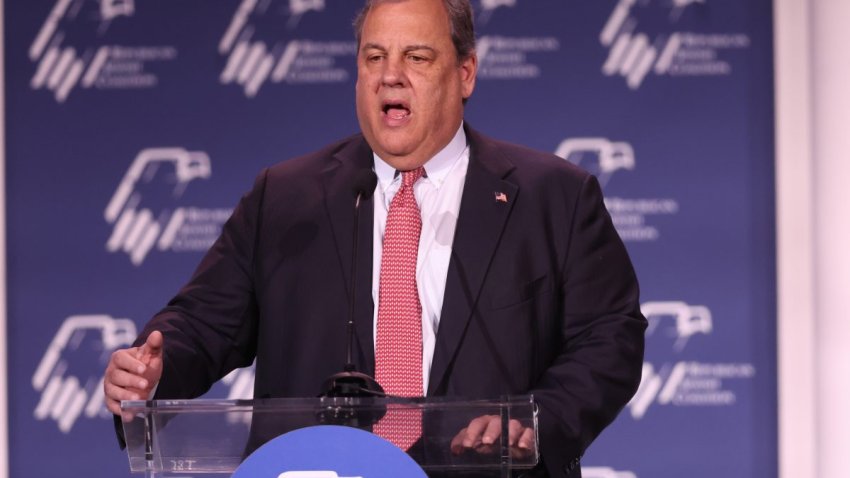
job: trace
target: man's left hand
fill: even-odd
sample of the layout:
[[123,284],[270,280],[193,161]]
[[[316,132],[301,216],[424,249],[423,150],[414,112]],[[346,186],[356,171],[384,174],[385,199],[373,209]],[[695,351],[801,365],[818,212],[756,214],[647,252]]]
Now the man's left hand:
[[[453,439],[451,443],[452,454],[459,455],[468,450],[472,450],[480,454],[492,454],[498,450],[502,429],[501,417],[497,415],[488,415],[473,419],[466,428],[462,429]],[[512,458],[528,458],[534,451],[534,432],[533,428],[523,426],[518,420],[513,419],[509,421],[508,429],[509,433],[508,442]]]

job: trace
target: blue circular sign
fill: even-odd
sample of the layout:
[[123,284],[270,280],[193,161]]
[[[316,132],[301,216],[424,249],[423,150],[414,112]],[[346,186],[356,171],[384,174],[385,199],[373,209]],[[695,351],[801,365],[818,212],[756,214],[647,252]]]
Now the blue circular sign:
[[314,426],[293,431],[279,436],[260,447],[243,462],[231,477],[236,478],[397,478],[401,476],[408,478],[427,478],[426,474],[408,454],[389,442],[371,433],[354,428],[341,426]]

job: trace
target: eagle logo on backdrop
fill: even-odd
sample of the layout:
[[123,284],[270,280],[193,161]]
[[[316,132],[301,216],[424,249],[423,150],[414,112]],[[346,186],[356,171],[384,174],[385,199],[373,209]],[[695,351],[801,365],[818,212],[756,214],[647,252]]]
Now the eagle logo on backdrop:
[[[52,91],[57,102],[61,103],[65,101],[73,88],[78,84],[85,88],[90,88],[96,80],[109,52],[108,47],[104,46],[98,49],[96,54],[90,55],[80,52],[73,45],[63,45],[66,41],[66,33],[62,27],[63,21],[71,21],[79,16],[84,2],[72,0],[57,0],[30,47],[28,54],[31,61],[36,62],[38,66],[30,84],[32,89],[45,88]],[[96,32],[104,34],[112,20],[120,16],[132,16],[135,10],[134,0],[99,0],[99,8],[95,14],[97,21]]]
[[586,467],[582,466],[581,470],[583,478],[637,478],[637,475],[633,472],[616,470],[610,467]]
[[352,41],[340,42],[316,41],[286,37],[297,28],[303,17],[310,12],[322,12],[326,7],[325,0],[242,0],[232,18],[218,45],[218,53],[226,57],[225,66],[219,77],[220,84],[235,84],[241,87],[246,97],[253,99],[266,82],[295,84],[316,83],[338,83],[347,81],[350,77],[350,72],[335,65],[336,57],[353,56],[356,52],[356,44]]
[[613,174],[620,170],[633,170],[635,166],[635,156],[632,146],[626,142],[616,142],[602,137],[590,137],[586,138],[568,138],[562,141],[556,150],[555,155],[581,167],[597,177],[601,186],[605,187]]
[[136,11],[135,0],[56,0],[28,50],[28,58],[37,66],[30,82],[30,87],[35,90],[45,89],[51,92],[58,103],[64,103],[74,89],[79,86],[83,89],[134,89],[153,88],[158,82],[158,77],[146,71],[144,66],[149,62],[173,60],[177,57],[176,48],[169,46],[160,47],[148,46],[123,46],[107,43],[104,39],[112,23],[121,18],[132,18]]
[[178,233],[187,221],[187,208],[176,205],[190,183],[198,179],[208,179],[211,175],[210,158],[203,151],[191,152],[182,148],[149,148],[139,152],[116,189],[104,212],[104,219],[114,227],[105,247],[110,252],[122,251],[128,254],[132,263],[138,267],[155,245],[160,250],[168,250],[174,243]]
[[[657,76],[698,76],[702,77],[728,75],[732,72],[731,63],[723,57],[725,51],[748,48],[750,44],[749,36],[745,33],[695,32],[696,28],[690,24],[684,27],[685,16],[698,27],[712,26],[705,21],[709,0],[619,0],[604,25],[599,36],[599,43],[609,51],[601,70],[605,76],[620,76],[624,78],[628,87],[633,90],[639,89],[649,74],[653,73]],[[678,30],[677,25],[688,30]]]
[[[673,341],[670,347],[675,355],[679,355],[692,337],[696,334],[709,335],[712,330],[712,315],[706,306],[693,306],[680,301],[664,301],[643,303],[640,309],[649,322],[645,336],[659,338],[663,341]],[[644,362],[641,383],[638,390],[628,406],[633,418],[639,419],[645,415],[650,405],[656,402],[661,405],[670,404],[687,374],[688,362],[678,361],[674,364],[666,363],[658,369],[650,362]]]
[[123,318],[114,318],[108,315],[76,315],[66,318],[51,341],[32,378],[32,387],[41,394],[33,416],[38,420],[54,420],[62,433],[69,433],[78,419],[82,417],[91,418],[109,415],[104,405],[103,384],[103,372],[113,350],[131,345],[136,335],[136,328],[133,321]]
[[[670,301],[668,302],[649,302],[642,305],[641,310],[648,320],[646,335],[652,336],[660,329],[666,329],[663,334],[674,339],[671,349],[677,353],[682,352],[690,339],[697,334],[709,335],[712,330],[712,316],[708,307],[691,305],[678,301]],[[666,327],[661,324],[666,323]]]
[[[135,323],[128,318],[118,318],[105,314],[70,315],[62,323],[44,353],[32,377],[32,388],[41,395],[33,413],[36,420],[54,420],[61,433],[68,434],[80,418],[105,418],[112,415],[106,410],[103,389],[103,373],[113,352],[118,349],[131,346],[137,335]],[[229,399],[252,399],[255,372],[252,366],[235,370],[223,378],[210,393],[215,396],[223,396]],[[250,424],[250,414],[234,414],[230,421]]]
[[479,24],[483,25],[489,21],[494,11],[495,10],[500,7],[515,7],[517,3],[517,0],[480,0],[477,10],[480,12],[477,20]]
[[[631,143],[624,141],[616,141],[603,137],[582,137],[568,138],[560,142],[555,151],[556,155],[587,170],[597,178],[601,187],[606,188],[605,205],[620,236],[625,242],[640,241],[657,241],[661,236],[661,229],[653,223],[656,217],[674,215],[679,212],[679,204],[675,198],[652,197],[633,198],[620,196],[613,191],[611,181],[614,176],[625,171],[633,172],[636,168],[636,153]],[[614,182],[614,187],[622,184],[619,180]]]
[[697,337],[708,337],[714,331],[714,322],[710,309],[702,305],[694,305],[679,301],[657,301],[642,304],[641,309],[649,322],[646,333],[648,345],[653,344],[652,350],[667,350],[661,360],[647,360],[643,366],[641,382],[637,392],[628,405],[631,417],[637,420],[644,418],[651,406],[703,407],[708,406],[733,406],[737,400],[737,393],[733,385],[734,381],[751,380],[755,374],[755,368],[751,363],[729,362],[702,362],[683,359],[685,349]]

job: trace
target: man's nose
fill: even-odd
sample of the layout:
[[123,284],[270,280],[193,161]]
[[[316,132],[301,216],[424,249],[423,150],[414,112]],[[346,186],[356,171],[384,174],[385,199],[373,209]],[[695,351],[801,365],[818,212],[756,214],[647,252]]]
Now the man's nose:
[[405,64],[402,58],[394,58],[388,57],[384,63],[381,80],[383,85],[391,87],[405,86],[406,82]]

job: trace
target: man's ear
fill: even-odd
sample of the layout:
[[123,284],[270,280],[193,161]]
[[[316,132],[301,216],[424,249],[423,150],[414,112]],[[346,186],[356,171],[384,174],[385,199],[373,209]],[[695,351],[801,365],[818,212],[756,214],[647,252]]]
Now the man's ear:
[[478,65],[477,56],[474,52],[461,62],[459,69],[462,89],[462,96],[465,100],[470,97],[474,89],[477,75],[477,69]]

